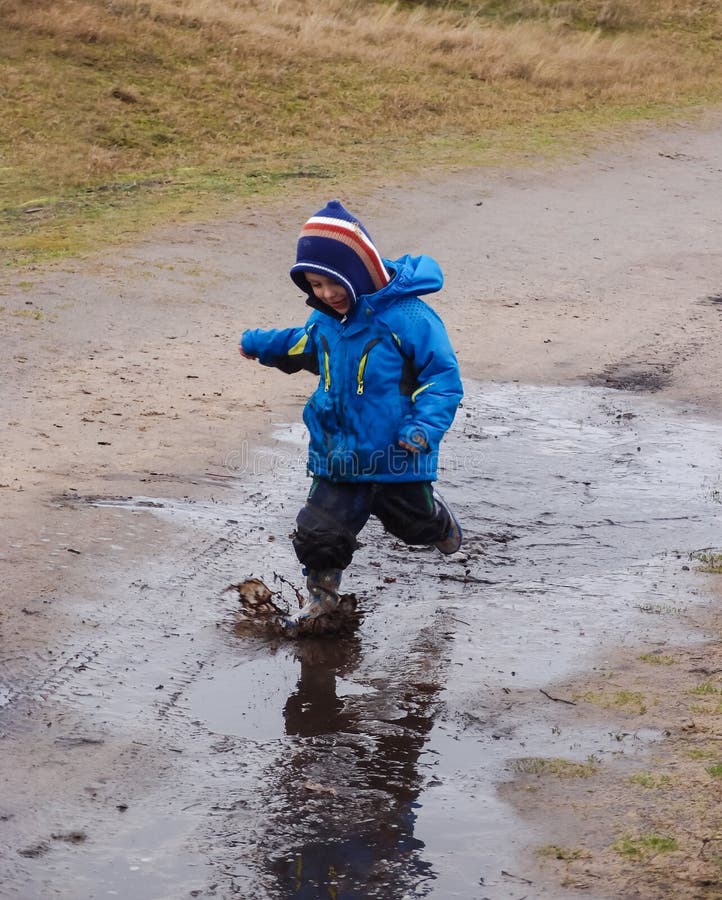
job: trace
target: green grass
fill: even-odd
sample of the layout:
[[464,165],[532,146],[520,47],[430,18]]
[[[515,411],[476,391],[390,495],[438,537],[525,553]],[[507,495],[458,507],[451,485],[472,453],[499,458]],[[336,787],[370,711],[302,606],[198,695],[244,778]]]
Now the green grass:
[[655,615],[680,615],[684,613],[684,608],[670,604],[653,603],[649,602],[647,603],[637,605],[637,609],[645,613]]
[[629,776],[629,783],[649,789],[662,789],[671,787],[672,783],[672,778],[668,775],[659,775],[652,773],[642,772]]
[[644,653],[639,656],[640,661],[642,661],[654,665],[668,666],[676,664],[677,660],[675,657],[668,655],[657,653]]
[[40,310],[22,309],[11,312],[12,317],[24,318],[38,321],[43,319],[45,314]]
[[622,134],[636,123],[688,115],[722,99],[721,12],[703,2],[656,3],[651,0],[566,4],[527,2],[472,4],[387,5],[363,0],[296,0],[291,4],[244,0],[33,0],[0,0],[0,101],[4,113],[0,139],[0,260],[10,266],[71,255],[129,238],[152,225],[222,212],[243,198],[257,202],[313,189],[317,196],[339,194],[354,184],[392,179],[401,174],[475,165],[513,165],[586,147],[600,132]]
[[710,680],[701,683],[690,689],[690,693],[697,695],[718,695],[722,694],[722,687],[715,684]]
[[598,761],[595,757],[591,757],[585,762],[576,762],[560,758],[526,757],[510,761],[510,767],[515,773],[542,776],[550,775],[565,778],[589,778],[598,772],[600,767]]
[[722,574],[722,553],[709,551],[699,551],[701,552],[691,554],[692,558],[697,560],[700,564],[697,569],[701,572],[712,574]]
[[633,714],[642,715],[647,711],[648,704],[646,699],[642,693],[628,690],[622,690],[612,693],[597,692],[591,691],[585,693],[577,698],[606,709],[616,708]]
[[[660,0],[653,6],[643,0],[578,0],[561,4],[558,0],[465,0],[455,0],[454,5],[463,8],[474,8],[481,14],[507,22],[517,22],[533,19],[551,22],[564,26],[593,30],[600,29],[611,33],[647,27],[653,24],[663,28],[691,27],[707,29],[712,34],[716,32],[715,0],[699,3],[694,6],[683,2],[676,3],[671,0]],[[446,4],[447,0],[422,0],[426,5],[437,6]]]
[[669,853],[679,849],[678,841],[673,837],[654,833],[650,833],[634,837],[627,835],[621,837],[612,845],[612,849],[620,855],[630,859],[641,860],[653,855]]
[[718,757],[719,749],[715,744],[707,746],[691,748],[685,752],[685,755],[691,759],[696,760],[705,760]]

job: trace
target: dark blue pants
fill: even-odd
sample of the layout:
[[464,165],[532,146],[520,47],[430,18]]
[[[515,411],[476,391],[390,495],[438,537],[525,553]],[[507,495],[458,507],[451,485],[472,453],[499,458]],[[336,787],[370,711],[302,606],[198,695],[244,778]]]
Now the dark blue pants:
[[293,544],[298,559],[308,569],[343,569],[348,566],[358,545],[356,538],[372,514],[376,516],[387,531],[407,544],[430,545],[444,538],[448,533],[451,523],[447,511],[434,501],[431,482],[384,483],[380,482],[333,482],[315,476],[306,503],[298,514]]

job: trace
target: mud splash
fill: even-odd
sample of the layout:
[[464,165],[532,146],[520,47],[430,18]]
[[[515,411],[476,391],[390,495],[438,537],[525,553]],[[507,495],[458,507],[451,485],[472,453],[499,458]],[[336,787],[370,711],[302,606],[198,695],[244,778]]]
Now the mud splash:
[[[250,576],[301,584],[287,535],[306,491],[302,430],[280,427],[266,449],[237,448],[209,490],[185,498],[139,497],[73,498],[75,516],[92,509],[116,517],[114,529],[156,521],[176,536],[165,557],[133,560],[134,572],[113,589],[124,604],[122,617],[92,609],[98,620],[97,654],[86,652],[88,676],[71,672],[45,692],[66,733],[100,734],[105,746],[87,749],[88,759],[112,752],[106,795],[122,772],[127,806],[121,831],[95,807],[83,845],[56,847],[39,862],[24,857],[10,872],[8,897],[36,897],[51,884],[57,896],[70,897],[79,883],[99,896],[128,894],[141,849],[156,869],[148,897],[320,898],[559,898],[531,868],[518,869],[522,849],[539,839],[498,796],[496,786],[524,758],[550,756],[578,760],[642,753],[663,736],[656,733],[602,733],[584,726],[558,728],[551,684],[571,672],[603,664],[607,652],[640,640],[695,641],[684,615],[704,600],[704,578],[694,570],[690,552],[716,546],[720,508],[719,448],[722,429],[692,414],[635,395],[598,388],[533,388],[517,385],[466,385],[469,395],[446,445],[441,481],[446,498],[456,506],[467,533],[463,552],[447,560],[432,550],[397,545],[372,522],[343,585],[357,594],[365,617],[354,637],[293,642],[249,630],[224,586]],[[37,825],[22,820],[2,844],[43,839]],[[66,813],[82,809],[58,785],[47,801]],[[2,686],[6,727],[21,693],[15,685]],[[59,764],[70,765],[67,749],[54,744]],[[148,757],[163,755],[164,764],[144,769]],[[10,800],[10,815],[22,819],[19,801]]]

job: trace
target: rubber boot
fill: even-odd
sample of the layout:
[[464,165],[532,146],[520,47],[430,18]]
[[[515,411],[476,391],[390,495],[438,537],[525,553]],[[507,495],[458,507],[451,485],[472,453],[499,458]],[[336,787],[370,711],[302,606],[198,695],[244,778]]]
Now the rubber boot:
[[461,548],[463,537],[463,533],[460,525],[451,507],[438,492],[434,489],[434,497],[437,509],[442,508],[448,515],[450,522],[449,529],[444,538],[434,543],[434,545],[439,551],[445,555],[449,555],[456,552]]
[[304,621],[311,620],[330,613],[336,610],[339,604],[338,588],[340,584],[342,573],[342,569],[326,569],[324,570],[308,570],[307,577],[308,601],[298,612],[288,617],[287,623],[293,625]]

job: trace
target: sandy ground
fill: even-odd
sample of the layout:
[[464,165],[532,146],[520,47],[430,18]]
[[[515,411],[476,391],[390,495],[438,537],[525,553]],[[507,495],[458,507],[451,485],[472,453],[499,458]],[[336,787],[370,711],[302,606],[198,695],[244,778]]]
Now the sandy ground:
[[[78,858],[63,857],[50,882],[31,867],[60,845],[77,854],[89,839],[87,827],[42,827],[56,804],[67,811],[104,797],[93,813],[97,834],[128,807],[124,796],[150,794],[167,769],[177,733],[160,746],[127,727],[135,706],[113,711],[117,689],[135,665],[159,696],[168,697],[167,672],[154,672],[141,637],[118,654],[113,629],[165,627],[165,641],[173,641],[179,560],[197,558],[205,590],[218,592],[229,579],[215,561],[233,549],[235,518],[224,537],[190,536],[170,518],[128,517],[123,498],[132,498],[135,512],[163,498],[203,507],[222,501],[238,481],[253,498],[252,453],[274,441],[272,429],[297,420],[312,378],[291,378],[239,360],[235,344],[243,327],[292,325],[303,320],[304,309],[286,274],[299,225],[337,190],[314,184],[303,198],[259,210],[248,204],[230,219],[165,230],[86,260],[4,275],[0,295],[2,352],[2,605],[0,609],[0,730],[3,739],[0,850],[8,863],[0,897],[106,896],[97,867],[81,886],[67,887]],[[722,129],[718,116],[704,122],[644,133],[576,160],[496,172],[457,172],[429,183],[395,184],[342,199],[359,212],[386,256],[425,251],[437,256],[447,276],[445,291],[431,302],[444,317],[469,383],[578,389],[593,386],[625,397],[652,394],[660,408],[717,426],[722,418],[722,368],[719,353],[722,300]],[[604,883],[582,858],[571,878],[550,864],[534,870],[534,886],[505,872],[507,894],[481,887],[437,896],[563,896],[561,882],[595,897],[719,896],[720,885],[633,889],[634,871]],[[82,727],[79,675],[102,660],[106,679],[94,709],[108,705],[102,740]],[[544,832],[544,808],[578,809],[585,798],[547,784],[539,805],[511,786],[509,803]],[[124,894],[132,898],[188,896],[190,879],[182,891],[159,876]],[[212,640],[218,611],[190,601],[197,626],[196,646]],[[240,890],[194,873],[198,896],[244,896]],[[689,711],[670,706],[655,727],[671,730],[690,724]],[[256,540],[263,539],[264,497],[245,512]],[[247,896],[315,896],[276,886],[255,887]],[[144,607],[150,562],[164,598]],[[632,684],[639,674],[638,649],[626,647],[623,666]],[[718,633],[720,626],[705,610],[694,621],[698,635]],[[589,672],[577,677],[579,694],[599,689]],[[171,721],[174,700],[154,704],[159,720]],[[185,672],[172,696],[191,690],[196,674]],[[192,784],[194,768],[186,754],[183,785]],[[604,815],[598,813],[595,833],[603,833]],[[193,765],[204,767],[201,743]],[[514,852],[524,855],[524,834]]]

